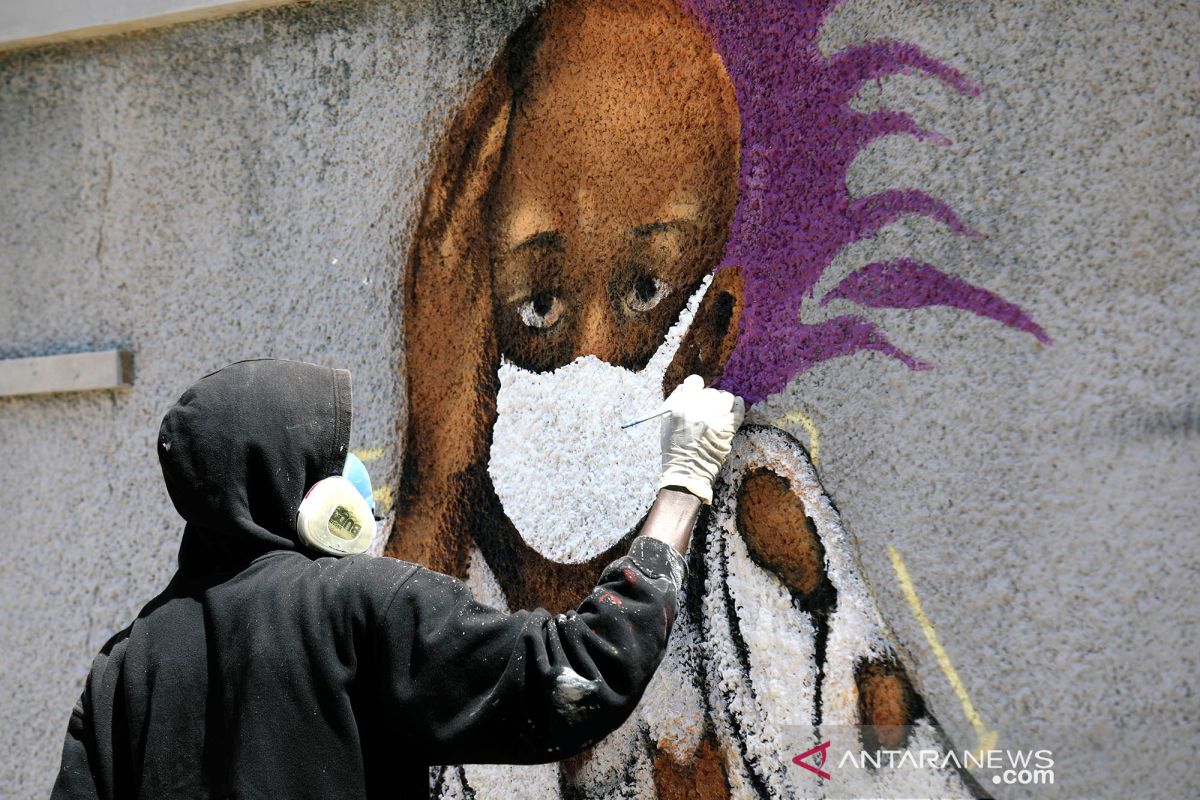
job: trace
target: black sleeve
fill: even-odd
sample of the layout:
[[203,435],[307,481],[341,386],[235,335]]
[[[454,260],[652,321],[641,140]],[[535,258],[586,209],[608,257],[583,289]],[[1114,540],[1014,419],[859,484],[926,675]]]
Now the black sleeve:
[[120,709],[115,709],[116,687],[131,626],[112,636],[93,660],[84,688],[71,714],[64,743],[59,772],[51,792],[51,800],[108,800],[124,796],[125,785],[117,787],[114,780],[116,769],[114,754],[114,719],[123,719]]
[[91,727],[87,718],[88,700],[88,691],[85,687],[84,693],[76,704],[71,715],[64,744],[59,772],[50,796],[52,800],[99,800],[99,793],[93,769],[90,741]]
[[476,602],[464,582],[420,567],[397,591],[385,613],[378,646],[387,726],[414,756],[430,764],[489,763],[538,763],[558,760],[578,752],[618,727],[633,711],[662,658],[678,609],[677,594],[686,573],[685,561],[671,546],[650,537],[637,537],[628,554],[604,568],[596,587],[576,610],[554,616],[543,609],[505,613]]

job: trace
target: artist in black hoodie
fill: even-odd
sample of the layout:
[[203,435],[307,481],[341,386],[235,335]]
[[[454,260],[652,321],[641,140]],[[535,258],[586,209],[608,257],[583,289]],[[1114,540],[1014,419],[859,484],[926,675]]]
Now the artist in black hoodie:
[[574,612],[553,616],[542,609],[509,614],[478,604],[462,582],[406,562],[364,555],[333,558],[309,551],[297,533],[297,513],[306,493],[320,480],[341,473],[347,460],[351,420],[350,373],[287,360],[258,360],[236,363],[202,379],[186,392],[163,420],[157,447],[170,496],[186,523],[174,579],[97,656],[69,723],[61,767],[51,798],[232,798],[245,799],[428,797],[428,766],[440,764],[556,761],[578,752],[615,729],[632,712],[665,651],[685,570],[683,557],[705,486],[718,468],[741,417],[741,400],[690,381],[667,401],[675,406],[664,428],[664,486],[687,486],[691,493],[665,487],[627,555],[605,568],[593,593]]

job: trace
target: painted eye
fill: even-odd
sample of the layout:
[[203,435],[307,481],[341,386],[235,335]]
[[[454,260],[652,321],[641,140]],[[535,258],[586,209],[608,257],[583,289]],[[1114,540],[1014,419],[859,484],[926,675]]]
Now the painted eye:
[[539,292],[518,305],[518,313],[524,324],[530,327],[542,329],[553,327],[560,319],[565,309],[564,303],[556,296],[548,292]]
[[646,312],[651,310],[670,294],[671,289],[670,285],[656,277],[648,275],[641,275],[636,279],[632,288],[625,297],[625,303],[630,310],[637,312]]

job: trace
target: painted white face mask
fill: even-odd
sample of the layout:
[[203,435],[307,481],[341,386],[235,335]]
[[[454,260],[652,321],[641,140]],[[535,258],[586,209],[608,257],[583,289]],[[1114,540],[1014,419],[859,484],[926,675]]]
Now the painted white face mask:
[[660,423],[656,420],[624,430],[619,425],[656,409],[663,402],[662,380],[712,280],[707,275],[644,369],[634,372],[587,355],[548,373],[529,372],[503,358],[499,371],[498,413],[488,470],[503,509],[525,542],[545,558],[562,563],[580,563],[600,554],[630,532],[654,501],[660,469]]

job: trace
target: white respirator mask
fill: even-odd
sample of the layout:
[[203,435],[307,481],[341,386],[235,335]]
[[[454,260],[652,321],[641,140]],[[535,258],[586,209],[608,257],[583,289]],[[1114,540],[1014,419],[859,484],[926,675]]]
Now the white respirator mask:
[[337,556],[354,555],[366,552],[375,541],[376,523],[373,515],[375,506],[369,475],[361,460],[351,452],[347,457],[342,474],[326,478],[313,485],[302,500],[297,514],[297,531],[302,542],[312,549],[324,554]]
[[502,357],[498,378],[497,412],[488,471],[504,511],[526,544],[547,559],[561,563],[582,563],[604,552],[632,530],[655,499],[660,471],[660,424],[648,423],[621,430],[622,423],[657,409],[664,402],[663,378],[713,278],[707,275],[645,367],[636,372],[604,362],[595,356],[583,356],[548,373],[526,371]]

